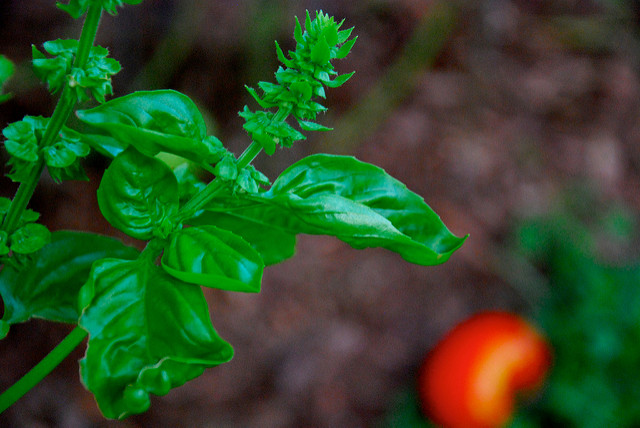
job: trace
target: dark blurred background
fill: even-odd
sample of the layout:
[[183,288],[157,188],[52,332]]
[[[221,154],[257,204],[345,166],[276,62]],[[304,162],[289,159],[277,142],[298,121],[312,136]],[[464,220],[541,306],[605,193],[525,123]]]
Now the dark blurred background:
[[[330,427],[411,426],[396,414],[406,411],[418,368],[425,354],[451,326],[478,310],[503,309],[523,314],[550,334],[566,329],[573,318],[549,315],[549,307],[580,311],[569,304],[552,306],[554,290],[575,279],[575,293],[596,308],[600,304],[585,297],[576,259],[555,251],[560,244],[583,255],[588,270],[601,265],[630,272],[624,284],[640,285],[635,267],[638,257],[637,214],[640,210],[640,43],[638,2],[628,0],[494,0],[472,1],[389,0],[364,1],[150,0],[121,9],[118,17],[104,16],[97,38],[124,67],[112,82],[117,96],[139,89],[174,88],[187,94],[205,111],[211,131],[238,155],[249,142],[237,113],[245,104],[257,108],[242,85],[271,79],[278,65],[273,41],[292,49],[294,16],[321,9],[354,27],[358,40],[350,56],[336,64],[338,72],[357,72],[344,87],[327,92],[329,112],[318,120],[336,131],[316,135],[286,151],[262,157],[255,164],[272,179],[294,160],[318,151],[348,154],[380,166],[424,198],[456,235],[472,235],[447,264],[435,267],[415,266],[384,250],[354,250],[334,238],[301,236],[295,258],[266,270],[261,294],[253,295],[206,291],[215,327],[236,348],[234,360],[153,401],[150,411],[122,422],[104,421],[90,395],[79,382],[77,360],[83,355],[81,348],[0,418],[0,425],[10,427]],[[1,0],[0,5],[0,51],[18,64],[18,74],[5,87],[15,96],[0,107],[1,126],[29,115],[50,115],[56,102],[30,71],[31,44],[79,36],[80,24],[55,8],[54,0]],[[95,192],[106,161],[95,156],[86,163],[90,181],[56,184],[44,177],[30,205],[51,229],[89,230],[122,237],[98,213]],[[13,328],[0,345],[0,388],[6,389],[56,345],[71,327],[33,320]],[[628,312],[630,332],[615,333],[621,309],[614,305],[601,316],[611,321],[614,338],[596,350],[596,385],[612,364],[602,356],[615,345],[628,350],[625,340],[637,339],[640,317]],[[529,426],[587,426],[568,416],[538,416],[554,406],[530,404]],[[617,374],[629,382],[640,378],[640,346],[637,341],[626,361],[635,371]],[[640,419],[620,420],[617,408],[603,409],[606,426],[640,426]],[[596,289],[586,295],[618,295],[617,281],[598,289],[602,281],[594,280]],[[574,275],[555,284],[554,267],[559,264]],[[0,195],[12,196],[17,186],[2,177]],[[586,336],[579,334],[559,340],[580,345]],[[572,405],[574,415],[597,400]],[[588,331],[600,331],[600,320],[584,325]],[[629,302],[637,287],[626,287],[624,300]],[[582,392],[564,388],[568,400]]]

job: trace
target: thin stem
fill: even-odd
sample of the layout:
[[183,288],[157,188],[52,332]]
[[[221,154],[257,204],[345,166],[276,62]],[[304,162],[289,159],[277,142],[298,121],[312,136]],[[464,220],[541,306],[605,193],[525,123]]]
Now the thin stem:
[[[18,227],[19,220],[27,206],[34,192],[44,168],[44,163],[41,159],[29,178],[29,179],[21,183],[18,189],[2,225],[2,229],[10,233]],[[46,147],[54,143],[60,131],[68,119],[75,106],[77,101],[70,86],[66,85],[50,119],[40,143],[40,147]],[[102,6],[91,5],[88,10],[83,27],[74,64],[74,67],[83,68],[87,63],[92,45],[95,39],[102,12]]]
[[[220,191],[224,186],[223,181],[216,178],[208,184],[206,188],[201,192],[197,194],[184,205],[177,214],[174,219],[174,223],[178,224],[190,217],[214,197],[216,193]],[[238,158],[238,168],[241,169],[246,167],[259,155],[262,150],[262,146],[253,140],[251,143]],[[290,113],[291,108],[279,108],[272,120],[272,122],[282,121],[286,119]]]
[[[42,148],[53,144],[59,132],[67,121],[77,102],[77,100],[70,86],[66,85],[53,113],[46,130],[40,143]],[[95,39],[102,12],[102,6],[90,5],[83,27],[73,67],[78,68],[84,68],[88,60],[91,48]]]
[[13,385],[0,395],[0,414],[4,411],[29,391],[56,367],[80,344],[87,335],[86,331],[80,327],[76,327],[41,361]]
[[1,229],[10,234],[18,227],[19,220],[26,208],[35,190],[44,167],[44,162],[39,160],[38,164],[27,181],[21,183],[13,199],[8,212],[5,217]]

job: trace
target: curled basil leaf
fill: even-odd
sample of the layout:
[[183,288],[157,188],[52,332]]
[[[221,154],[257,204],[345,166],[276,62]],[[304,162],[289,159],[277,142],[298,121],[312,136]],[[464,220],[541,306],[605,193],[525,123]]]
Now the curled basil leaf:
[[167,152],[198,162],[216,163],[226,151],[219,140],[207,134],[206,124],[201,114],[191,99],[185,95],[173,90],[159,90],[157,91],[143,91],[113,99],[92,109],[78,111],[77,115],[81,121],[97,128],[115,138],[122,144],[132,145],[141,152],[149,156],[154,156],[160,152]]
[[259,254],[245,240],[231,232],[212,226],[202,226],[183,229],[175,232],[170,236],[171,242],[165,249],[162,259],[162,266],[167,273],[185,282],[231,291],[248,292],[259,292],[264,264]]
[[132,146],[118,155],[105,172],[98,190],[98,202],[100,209],[104,216],[114,227],[135,238],[142,239],[151,239],[154,235],[154,231],[162,226],[163,222],[178,210],[179,199],[178,184],[175,176],[169,167],[161,160],[143,155]]
[[233,355],[233,348],[220,337],[211,324],[207,304],[201,288],[179,281],[145,259],[130,261],[114,259],[103,259],[94,263],[89,279],[82,289],[80,301],[83,308],[78,324],[90,333],[86,355],[80,362],[81,377],[85,386],[93,393],[104,416],[108,418],[121,418],[146,411],[150,404],[150,394],[163,395],[170,390],[202,374],[204,369],[229,361]]

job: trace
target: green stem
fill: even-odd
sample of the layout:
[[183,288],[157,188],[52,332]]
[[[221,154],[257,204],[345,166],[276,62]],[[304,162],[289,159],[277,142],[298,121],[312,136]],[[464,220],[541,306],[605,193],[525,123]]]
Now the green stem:
[[18,227],[19,220],[26,208],[34,192],[37,185],[45,163],[40,159],[34,171],[27,181],[21,183],[13,199],[8,212],[5,217],[1,229],[10,234]]
[[[216,178],[208,184],[206,188],[201,192],[197,194],[186,203],[175,216],[174,220],[174,224],[178,224],[192,216],[208,202],[214,197],[217,192],[224,188],[224,182]],[[239,169],[245,168],[259,155],[262,150],[262,146],[253,140],[240,156],[237,164]],[[291,108],[279,108],[271,122],[284,121],[291,112]]]
[[[77,102],[77,100],[70,86],[66,85],[53,113],[46,130],[40,143],[42,148],[53,144],[59,132],[67,121]],[[96,36],[102,12],[102,6],[93,5],[89,7],[82,30],[75,59],[73,65],[74,68],[84,68],[88,60],[90,52]]]
[[[2,225],[2,229],[10,233],[18,227],[19,220],[27,206],[34,192],[44,168],[44,163],[41,159],[29,178],[29,179],[21,183]],[[51,117],[40,143],[40,147],[47,147],[54,143],[60,131],[68,119],[75,106],[77,101],[70,86],[66,85]],[[88,10],[83,27],[74,64],[74,67],[83,68],[87,63],[92,45],[95,39],[102,12],[102,6],[91,5]]]
[[3,412],[30,390],[46,376],[66,358],[83,340],[87,336],[87,332],[79,327],[77,327],[66,337],[41,361],[24,376],[13,385],[0,395],[0,413]]

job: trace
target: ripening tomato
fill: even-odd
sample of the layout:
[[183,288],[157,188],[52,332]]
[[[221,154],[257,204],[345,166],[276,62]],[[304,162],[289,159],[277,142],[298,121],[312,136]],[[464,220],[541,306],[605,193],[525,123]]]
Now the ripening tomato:
[[551,363],[551,348],[543,337],[528,323],[516,315],[505,312],[482,312],[455,326],[426,358],[419,376],[419,393],[424,410],[433,421],[446,428],[494,428],[502,426],[508,422],[513,412],[515,395],[520,392],[535,391],[543,382]]

